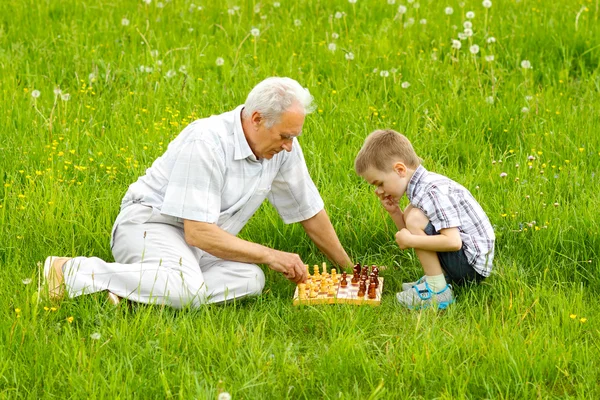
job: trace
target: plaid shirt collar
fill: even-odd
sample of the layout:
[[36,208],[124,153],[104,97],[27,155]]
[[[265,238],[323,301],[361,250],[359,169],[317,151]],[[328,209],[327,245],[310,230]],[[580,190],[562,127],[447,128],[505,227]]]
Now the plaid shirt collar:
[[422,180],[427,173],[428,171],[421,165],[420,164],[413,174],[408,184],[406,193],[409,200],[413,200],[412,199],[415,193],[416,188],[421,180]]
[[233,131],[235,139],[234,144],[235,149],[234,152],[234,160],[240,160],[248,158],[251,161],[255,162],[259,162],[249,145],[244,133],[241,120],[241,112],[245,105],[239,105],[234,111],[234,129]]

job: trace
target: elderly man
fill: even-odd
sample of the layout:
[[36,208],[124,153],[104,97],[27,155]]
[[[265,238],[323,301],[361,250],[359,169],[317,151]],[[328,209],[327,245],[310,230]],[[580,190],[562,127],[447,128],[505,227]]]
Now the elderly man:
[[65,290],[70,297],[107,290],[114,300],[122,297],[137,302],[169,305],[177,308],[219,302],[261,293],[265,281],[264,272],[255,264],[265,264],[295,283],[306,280],[307,272],[303,262],[297,254],[276,250],[235,237],[267,197],[286,224],[300,222],[310,238],[334,263],[346,267],[353,264],[340,243],[324,208],[324,204],[308,172],[301,148],[296,138],[301,135],[305,116],[312,111],[312,95],[293,79],[273,77],[260,82],[249,94],[244,105],[223,114],[195,121],[185,128],[137,182],[133,183],[122,200],[121,209],[112,231],[111,247],[116,263],[109,263],[97,258],[78,257],[74,258],[47,257],[44,267],[51,298],[61,298]]

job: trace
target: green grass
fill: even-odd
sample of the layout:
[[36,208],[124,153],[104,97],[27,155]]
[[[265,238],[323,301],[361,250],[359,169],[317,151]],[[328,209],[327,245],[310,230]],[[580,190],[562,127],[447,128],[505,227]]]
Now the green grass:
[[[406,2],[408,13],[399,19],[397,7],[382,0],[281,1],[279,9],[264,1],[256,14],[253,2],[193,1],[164,1],[164,7],[139,1],[11,0],[0,2],[0,398],[214,398],[223,391],[235,398],[443,398],[600,398],[600,296],[599,182],[600,158],[600,29],[598,0],[545,2],[496,0],[487,12],[480,1],[421,1],[418,9]],[[270,75],[292,76],[312,91],[319,110],[308,117],[301,141],[310,171],[341,240],[354,261],[388,265],[383,303],[378,308],[346,306],[292,307],[293,285],[268,269],[264,295],[246,301],[182,311],[142,305],[111,307],[101,294],[65,300],[58,305],[33,301],[38,282],[36,263],[49,254],[97,256],[111,261],[109,239],[111,226],[127,188],[191,120],[233,109],[256,83]],[[427,168],[454,178],[473,192],[496,227],[497,242],[494,274],[480,286],[457,290],[458,303],[446,312],[411,312],[395,305],[394,294],[403,282],[421,276],[414,252],[401,252],[393,241],[394,227],[371,191],[353,172],[353,159],[369,131],[388,126],[407,134]],[[297,225],[285,226],[270,205],[265,204],[241,233],[242,238],[299,254],[308,265],[325,259]],[[470,9],[475,12],[472,38],[463,41],[461,51],[450,49]],[[248,34],[254,26],[262,31],[256,44]],[[481,46],[476,57],[468,51],[471,43]],[[69,101],[54,97],[58,85]],[[533,69],[521,69],[521,60],[530,60]],[[455,8],[451,16],[444,14],[446,5]],[[233,16],[226,10],[240,5]],[[336,52],[327,49],[335,41]]]

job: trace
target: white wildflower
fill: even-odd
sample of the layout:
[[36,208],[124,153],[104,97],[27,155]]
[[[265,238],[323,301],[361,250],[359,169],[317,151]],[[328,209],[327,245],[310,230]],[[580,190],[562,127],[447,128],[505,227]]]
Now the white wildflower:
[[508,174],[506,172],[502,172],[500,175],[501,178],[503,178],[507,177]]
[[187,74],[187,67],[185,65],[181,65],[179,69],[179,72],[183,74]]
[[354,4],[358,1],[356,0],[349,0],[347,1],[351,4]]
[[152,0],[143,0],[144,3],[148,5],[151,4]]
[[58,87],[56,87],[53,91],[53,92],[55,95],[56,96],[60,96],[62,93],[61,89]]

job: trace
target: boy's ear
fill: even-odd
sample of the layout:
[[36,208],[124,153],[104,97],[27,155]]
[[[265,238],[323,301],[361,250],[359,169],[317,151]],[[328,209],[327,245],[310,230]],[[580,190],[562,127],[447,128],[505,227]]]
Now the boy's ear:
[[405,177],[407,172],[407,168],[405,164],[401,162],[396,162],[393,166],[393,167],[397,174],[401,177]]

